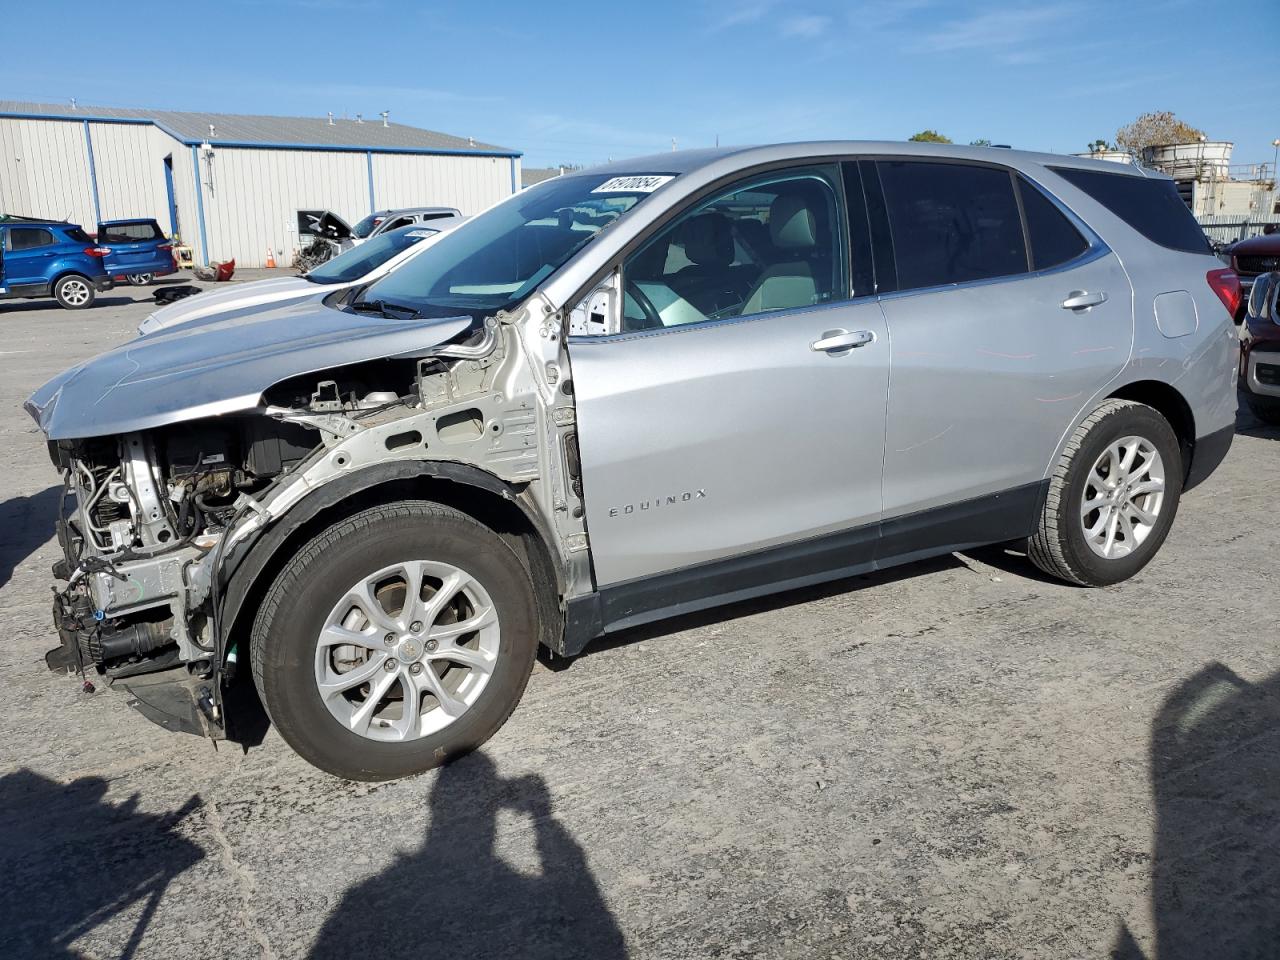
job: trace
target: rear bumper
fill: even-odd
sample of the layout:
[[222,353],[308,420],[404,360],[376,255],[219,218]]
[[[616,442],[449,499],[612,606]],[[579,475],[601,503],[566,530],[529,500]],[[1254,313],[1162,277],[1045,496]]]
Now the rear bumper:
[[114,279],[110,276],[105,276],[90,279],[96,291],[100,292],[104,292],[113,288],[115,284]]

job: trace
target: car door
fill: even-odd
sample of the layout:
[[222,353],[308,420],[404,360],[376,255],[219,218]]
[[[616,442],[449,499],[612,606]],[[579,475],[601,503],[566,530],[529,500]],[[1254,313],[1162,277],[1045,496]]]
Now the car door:
[[598,588],[678,570],[690,589],[671,596],[729,595],[767,583],[800,582],[824,569],[847,568],[871,551],[879,515],[888,350],[883,315],[869,287],[850,290],[845,208],[838,167],[832,165],[780,171],[742,181],[691,207],[627,257],[621,265],[622,331],[612,335],[572,337],[569,343],[587,524]]
[[12,293],[24,288],[47,286],[50,279],[47,275],[57,252],[53,233],[45,227],[25,226],[11,226],[7,229],[5,260],[6,284]]
[[1123,368],[1133,341],[1131,287],[1121,264],[1096,235],[1032,181],[1002,166],[906,159],[878,161],[866,177],[882,192],[875,206],[891,239],[893,274],[882,278],[882,302],[893,350],[885,452],[885,518],[958,505],[988,527],[960,540],[1019,536],[1039,501],[1039,488],[1060,443],[1082,405]]

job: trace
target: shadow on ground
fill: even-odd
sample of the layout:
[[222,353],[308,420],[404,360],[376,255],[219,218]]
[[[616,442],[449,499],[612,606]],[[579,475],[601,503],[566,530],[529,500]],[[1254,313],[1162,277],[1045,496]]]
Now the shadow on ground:
[[1236,423],[1236,433],[1242,435],[1265,439],[1280,440],[1280,425],[1269,425],[1255,416],[1242,399],[1238,407]]
[[128,917],[122,946],[111,955],[126,960],[133,957],[171,881],[204,857],[203,851],[174,828],[202,804],[196,795],[177,811],[159,816],[136,811],[137,795],[118,805],[103,800],[108,781],[97,777],[83,778],[65,786],[26,769],[0,777],[0,806],[6,821],[5,838],[0,847],[0,939],[5,957],[76,958],[83,956],[71,944],[122,913]]
[[0,306],[0,314],[9,313],[50,311],[85,316],[92,315],[93,311],[100,307],[118,306],[149,300],[151,295],[145,292],[145,288],[131,288],[138,290],[137,296],[98,295],[92,305],[81,310],[66,310],[56,300],[49,298],[26,300],[13,300],[3,301],[3,306]]
[[[1248,683],[1222,664],[1212,664],[1185,682],[1166,700],[1153,723],[1150,750],[1152,786],[1156,808],[1153,872],[1154,957],[1164,960],[1238,960],[1280,957],[1280,742],[1280,672],[1257,684]],[[1114,960],[1145,960],[1145,955],[1126,927],[1111,952]]]
[[[421,848],[400,857],[387,870],[349,890],[324,925],[310,955],[313,960],[344,960],[351,957],[406,958],[425,960],[488,958],[616,960],[627,956],[624,939],[599,890],[580,847],[554,817],[551,798],[542,777],[532,775],[514,779],[500,778],[488,757],[477,752],[441,769],[430,799],[429,826]],[[504,810],[529,818],[534,828],[538,865],[513,865],[500,857],[495,847],[498,814]]]
[[54,535],[60,497],[62,492],[61,487],[51,487],[32,496],[17,496],[0,503],[0,588],[8,582],[17,566]]

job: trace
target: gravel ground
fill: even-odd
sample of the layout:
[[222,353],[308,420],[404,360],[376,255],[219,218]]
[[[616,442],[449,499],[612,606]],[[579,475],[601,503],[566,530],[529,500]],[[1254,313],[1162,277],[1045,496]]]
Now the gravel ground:
[[45,669],[41,655],[57,642],[48,614],[56,477],[21,400],[50,375],[127,337],[148,310],[146,290],[123,289],[84,313],[33,302],[0,305],[0,625],[0,805],[7,823],[0,849],[0,957],[570,957],[1274,957],[1280,955],[1280,737],[1275,479],[1280,433],[1242,415],[1234,447],[1219,473],[1187,496],[1163,553],[1136,579],[1108,590],[1078,590],[1042,579],[1020,555],[991,548],[684,619],[596,645],[564,670],[537,666],[521,708],[482,753],[420,778],[376,786],[340,782],[306,766],[272,733],[250,750],[162,731],[103,684],[95,695]]

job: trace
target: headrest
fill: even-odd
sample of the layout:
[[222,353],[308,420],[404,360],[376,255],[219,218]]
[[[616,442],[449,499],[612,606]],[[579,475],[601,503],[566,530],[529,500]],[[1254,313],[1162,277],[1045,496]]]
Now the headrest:
[[708,212],[698,215],[687,221],[682,230],[685,254],[692,263],[703,265],[727,266],[733,263],[735,252],[729,220],[722,213]]
[[806,248],[814,246],[816,242],[816,227],[814,214],[802,197],[795,195],[784,194],[777,197],[772,203],[770,209],[770,233],[773,243],[780,248]]

